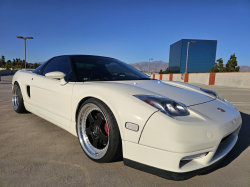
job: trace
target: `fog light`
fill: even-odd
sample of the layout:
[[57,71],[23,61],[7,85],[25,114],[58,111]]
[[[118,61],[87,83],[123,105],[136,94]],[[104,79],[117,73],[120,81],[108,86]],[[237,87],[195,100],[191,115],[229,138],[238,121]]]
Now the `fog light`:
[[181,161],[187,160],[191,160],[203,157],[207,155],[209,153],[200,153],[202,154],[198,154],[187,156],[181,159]]

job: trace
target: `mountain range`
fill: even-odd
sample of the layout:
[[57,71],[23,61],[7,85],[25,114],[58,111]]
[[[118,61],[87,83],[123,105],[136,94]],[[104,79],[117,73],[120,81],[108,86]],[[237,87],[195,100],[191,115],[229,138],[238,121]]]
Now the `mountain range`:
[[145,62],[140,62],[132,64],[129,64],[132,66],[142,72],[153,72],[151,73],[159,72],[162,68],[162,70],[166,70],[169,66],[169,63],[161,61],[156,61],[150,62],[150,64],[149,66],[149,62],[147,62],[143,61]]
[[[130,64],[130,65],[142,72],[149,72],[153,73],[158,72],[161,70],[165,70],[169,67],[169,63],[161,61],[156,61],[150,62],[150,66],[149,67],[149,62],[143,61],[145,62],[141,62]],[[244,65],[245,66],[240,66],[240,72],[250,72],[250,66],[246,66]]]
[[250,72],[250,66],[240,66],[240,72]]

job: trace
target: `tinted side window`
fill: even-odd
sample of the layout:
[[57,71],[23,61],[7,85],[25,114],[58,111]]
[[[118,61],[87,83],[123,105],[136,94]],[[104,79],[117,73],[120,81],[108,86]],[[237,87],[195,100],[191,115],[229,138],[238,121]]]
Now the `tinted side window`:
[[57,57],[53,59],[45,66],[45,67],[43,71],[43,75],[45,75],[47,73],[55,71],[59,71],[64,73],[66,74],[65,79],[67,81],[72,81],[74,80],[73,75],[73,74],[69,58],[67,57]]

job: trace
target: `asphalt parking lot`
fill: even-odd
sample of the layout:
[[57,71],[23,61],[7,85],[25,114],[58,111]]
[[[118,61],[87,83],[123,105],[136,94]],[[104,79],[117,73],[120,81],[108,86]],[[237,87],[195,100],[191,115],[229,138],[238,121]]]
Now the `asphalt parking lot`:
[[122,159],[112,163],[99,164],[92,161],[85,156],[78,142],[78,139],[64,130],[30,113],[24,114],[18,114],[13,111],[11,100],[11,82],[12,76],[3,76],[0,82],[0,186],[100,186],[228,186],[250,186],[250,89],[245,89],[213,86],[197,85],[204,88],[215,90],[223,97],[234,104],[236,108],[240,111],[243,119],[243,123],[237,144],[227,157],[215,168],[211,171],[194,177],[184,181],[173,181],[164,179],[123,165]]

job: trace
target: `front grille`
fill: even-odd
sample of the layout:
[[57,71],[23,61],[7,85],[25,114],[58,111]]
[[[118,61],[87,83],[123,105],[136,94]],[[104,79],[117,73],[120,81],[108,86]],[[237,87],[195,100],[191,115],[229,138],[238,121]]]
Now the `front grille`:
[[232,136],[232,133],[228,135],[222,139],[220,143],[222,143],[227,140],[230,136],[231,134]]
[[185,165],[192,161],[193,160],[181,160],[179,164],[179,168],[181,168]]
[[235,133],[237,135],[241,127],[241,124],[237,129],[228,135],[223,138],[220,143],[220,144],[226,141],[231,135]]
[[212,162],[217,159],[222,157],[228,153],[229,152],[225,152],[223,151],[229,147],[230,149],[231,150],[234,145],[234,144],[231,143],[234,141],[236,142],[235,137],[236,136],[237,136],[241,127],[241,124],[237,129],[228,135],[223,138],[220,143],[213,157],[210,161],[211,162]]

